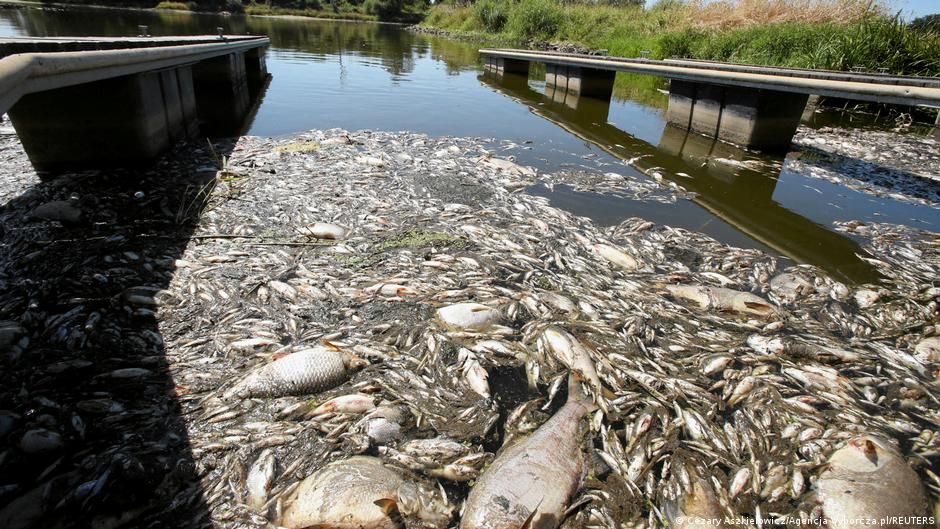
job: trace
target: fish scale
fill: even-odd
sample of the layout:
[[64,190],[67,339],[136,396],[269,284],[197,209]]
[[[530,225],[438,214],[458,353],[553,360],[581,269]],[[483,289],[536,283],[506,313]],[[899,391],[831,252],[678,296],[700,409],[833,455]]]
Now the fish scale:
[[348,376],[342,353],[324,348],[317,348],[299,351],[269,363],[250,375],[234,389],[239,396],[266,397],[315,393],[332,388],[344,382]]

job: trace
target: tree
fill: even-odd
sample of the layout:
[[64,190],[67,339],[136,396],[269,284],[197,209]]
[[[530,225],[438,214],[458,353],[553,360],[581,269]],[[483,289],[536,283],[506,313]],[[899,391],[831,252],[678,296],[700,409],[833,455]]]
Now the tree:
[[940,33],[940,13],[937,14],[927,15],[916,19],[910,23],[911,28],[920,31],[927,31],[936,33]]

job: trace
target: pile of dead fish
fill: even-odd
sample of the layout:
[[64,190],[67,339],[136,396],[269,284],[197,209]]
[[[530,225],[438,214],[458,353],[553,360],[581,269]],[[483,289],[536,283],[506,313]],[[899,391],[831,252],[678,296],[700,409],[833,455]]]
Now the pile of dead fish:
[[900,202],[926,205],[935,208],[940,207],[940,152],[936,138],[913,133],[899,134],[895,131],[867,130],[863,128],[851,129],[823,127],[815,130],[801,126],[794,138],[794,145],[801,149],[787,156],[785,169],[813,178],[819,179],[871,195],[890,198]]
[[[5,373],[0,428],[0,526],[69,525],[94,517],[98,527],[147,526],[440,528],[637,527],[856,525],[867,519],[886,527],[931,527],[940,487],[940,319],[940,236],[888,226],[853,224],[842,227],[870,240],[866,249],[886,280],[872,285],[845,285],[806,264],[779,270],[776,259],[758,251],[730,247],[697,233],[635,219],[604,229],[518,190],[534,180],[532,170],[491,154],[485,141],[394,133],[316,131],[284,140],[245,138],[217,159],[222,168],[200,186],[148,176],[138,190],[103,187],[92,211],[71,181],[53,181],[24,198],[23,209],[60,199],[82,210],[82,221],[15,221],[8,205],[4,237],[21,265],[2,263],[0,342]],[[122,224],[99,213],[137,200],[136,230],[107,235]],[[101,243],[73,257],[76,231]],[[37,272],[55,261],[76,264],[57,274]],[[33,508],[29,523],[18,523],[25,508]]]

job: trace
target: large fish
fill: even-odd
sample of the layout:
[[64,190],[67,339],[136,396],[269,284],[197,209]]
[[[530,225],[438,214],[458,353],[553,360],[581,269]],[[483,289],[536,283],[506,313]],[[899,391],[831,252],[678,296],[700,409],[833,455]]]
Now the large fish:
[[684,491],[674,500],[665,504],[663,510],[673,529],[692,529],[706,525],[723,529],[730,526],[726,522],[728,517],[721,505],[710,483],[705,479],[699,476],[692,476],[688,486],[688,490]]
[[366,361],[350,353],[321,346],[300,351],[287,355],[267,364],[251,373],[227,392],[225,396],[252,397],[276,397],[316,393],[336,387],[346,381],[353,372],[367,365]]
[[404,478],[397,472],[384,465],[380,459],[366,456],[355,456],[348,459],[333,462],[308,477],[283,500],[276,525],[290,529],[317,528],[322,529],[398,529],[403,517],[409,527],[445,527],[452,516],[452,506],[432,490]]
[[548,529],[557,527],[572,498],[580,487],[585,471],[585,460],[581,446],[583,436],[582,419],[595,408],[583,393],[575,375],[569,378],[569,400],[555,415],[528,437],[503,450],[486,470],[470,492],[460,524],[460,529],[508,529],[533,528]]
[[924,488],[918,476],[910,467],[902,456],[885,440],[872,436],[861,436],[849,440],[846,445],[833,453],[815,484],[815,497],[830,527],[837,529],[856,527],[859,520],[878,520],[881,528],[915,528],[932,526],[926,522],[929,510]]
[[762,298],[751,293],[733,290],[725,288],[693,285],[669,285],[665,288],[674,297],[694,302],[702,309],[714,309],[720,311],[728,311],[762,317],[768,317],[777,313],[777,309],[771,304]]

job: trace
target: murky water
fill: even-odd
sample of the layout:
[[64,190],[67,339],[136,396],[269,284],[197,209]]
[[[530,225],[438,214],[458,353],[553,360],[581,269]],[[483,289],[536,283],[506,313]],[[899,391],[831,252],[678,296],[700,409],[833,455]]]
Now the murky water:
[[[878,198],[790,171],[780,158],[757,158],[736,149],[666,127],[663,117],[665,81],[639,77],[619,78],[614,100],[609,104],[583,99],[575,108],[544,95],[544,74],[534,67],[529,79],[493,79],[482,75],[475,44],[413,34],[393,25],[250,17],[231,17],[115,10],[0,9],[0,36],[136,35],[138,25],[146,24],[153,35],[210,34],[222,25],[229,34],[265,34],[273,41],[267,64],[273,79],[246,130],[253,135],[284,135],[313,128],[408,130],[435,135],[480,136],[525,146],[514,150],[519,162],[550,172],[583,168],[646,178],[639,170],[654,171],[697,195],[694,199],[663,204],[577,191],[570,187],[536,185],[528,192],[548,197],[556,205],[609,226],[636,215],[660,223],[702,231],[730,244],[762,249],[793,260],[818,265],[838,277],[855,282],[876,280],[875,273],[856,255],[862,252],[856,240],[831,230],[834,220],[856,220],[901,223],[936,231],[940,225],[940,211],[887,198]],[[715,159],[740,160],[744,157],[762,163],[752,166],[715,163]]]

